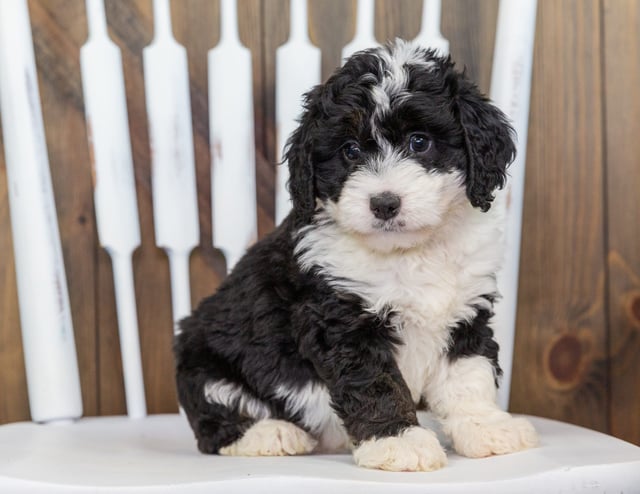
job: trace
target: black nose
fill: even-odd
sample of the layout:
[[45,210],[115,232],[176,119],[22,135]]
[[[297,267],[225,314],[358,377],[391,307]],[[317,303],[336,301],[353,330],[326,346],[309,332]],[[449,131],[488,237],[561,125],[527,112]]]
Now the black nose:
[[373,213],[375,217],[384,220],[390,219],[396,216],[400,210],[401,200],[399,196],[390,192],[383,192],[383,193],[370,197],[370,209]]

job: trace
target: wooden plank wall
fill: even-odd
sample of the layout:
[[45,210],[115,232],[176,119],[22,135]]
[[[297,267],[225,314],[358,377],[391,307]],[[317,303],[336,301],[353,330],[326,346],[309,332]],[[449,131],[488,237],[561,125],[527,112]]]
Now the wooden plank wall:
[[606,222],[608,285],[608,314],[610,366],[610,424],[612,434],[640,443],[640,367],[639,363],[640,335],[640,199],[640,96],[640,6],[637,0],[605,0],[603,12],[604,39],[603,43],[605,107],[605,161],[608,165],[605,193],[607,197]]
[[544,35],[537,37],[530,118],[531,126],[529,139],[521,268],[522,283],[520,289],[516,351],[514,357],[519,364],[513,371],[513,408],[553,417],[570,417],[573,422],[600,430],[608,430],[608,403],[607,326],[605,320],[604,210],[603,139],[603,113],[600,38],[600,5],[595,2],[541,2],[538,26],[544,26]]
[[[551,417],[595,428],[640,444],[640,228],[638,217],[640,176],[640,0],[539,0],[528,150],[522,265],[511,409]],[[97,243],[79,67],[79,50],[88,35],[83,0],[29,0],[46,132],[81,369],[85,414],[119,414],[125,411],[110,260]],[[154,244],[150,188],[150,161],[142,73],[142,50],[153,37],[151,0],[106,1],[111,38],[122,48],[143,243],[133,258],[148,405],[150,412],[176,411],[172,372],[169,275],[166,257]],[[211,246],[206,52],[218,42],[219,4],[210,0],[172,1],[173,34],[188,49],[200,212],[201,244],[191,259],[193,303],[216,288],[225,271],[223,259]],[[275,49],[288,38],[288,0],[239,0],[240,35],[253,54],[259,219],[261,237],[273,228],[275,157]],[[4,157],[0,152],[0,423],[29,419],[18,315]],[[498,0],[447,0],[443,8],[442,32],[451,42],[452,56],[488,92]],[[313,42],[323,50],[322,72],[325,79],[339,62],[341,49],[354,35],[355,1],[310,0],[310,32]],[[421,0],[376,0],[376,36],[380,42],[398,36],[410,38],[419,32]]]

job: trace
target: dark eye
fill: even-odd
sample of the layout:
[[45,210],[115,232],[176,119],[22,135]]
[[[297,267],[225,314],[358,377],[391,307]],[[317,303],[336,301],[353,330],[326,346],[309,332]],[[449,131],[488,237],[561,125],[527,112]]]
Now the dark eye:
[[361,155],[361,150],[358,144],[354,142],[351,142],[346,144],[343,148],[343,153],[346,159],[350,161],[356,161],[360,159]]
[[413,134],[410,136],[409,147],[412,153],[421,153],[425,152],[429,150],[431,146],[431,140],[426,136],[422,134]]

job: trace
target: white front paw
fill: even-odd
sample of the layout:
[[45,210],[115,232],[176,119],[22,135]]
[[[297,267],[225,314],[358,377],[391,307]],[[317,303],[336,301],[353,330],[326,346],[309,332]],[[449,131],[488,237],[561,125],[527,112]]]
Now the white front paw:
[[532,424],[526,419],[513,417],[507,413],[501,413],[498,418],[493,419],[472,417],[451,421],[448,428],[452,438],[454,450],[462,455],[475,458],[511,453],[534,447],[538,444],[538,436]]
[[435,434],[431,431],[418,427],[410,427],[400,435],[368,440],[361,443],[353,452],[356,464],[362,467],[392,471],[432,471],[444,467],[447,463],[447,457]]

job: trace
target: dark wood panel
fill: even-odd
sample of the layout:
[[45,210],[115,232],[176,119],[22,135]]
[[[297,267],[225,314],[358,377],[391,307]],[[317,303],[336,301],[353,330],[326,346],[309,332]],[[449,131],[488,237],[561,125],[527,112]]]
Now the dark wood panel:
[[[26,390],[26,380],[21,338],[17,291],[10,223],[8,197],[8,186],[4,154],[0,152],[0,397],[0,423],[24,420],[29,419],[29,405]],[[0,133],[0,150],[3,149],[2,135]]]
[[485,93],[489,93],[497,16],[498,0],[484,0],[480,2],[473,0],[447,0],[442,7],[442,32],[444,37],[450,41],[450,52],[459,69],[466,69],[469,77],[477,83],[479,88]]
[[11,228],[8,191],[8,181],[3,142],[2,125],[0,120],[0,397],[0,424],[7,422],[25,420],[29,418],[29,406],[26,388],[26,379],[21,338],[19,313]]
[[277,48],[288,40],[290,23],[289,0],[272,0],[264,3],[263,16],[264,41],[262,46],[263,76],[263,90],[260,96],[265,125],[264,134],[264,158],[273,165],[275,179],[275,171],[277,156],[276,142],[277,136],[275,119],[276,53]]
[[609,268],[608,299],[609,303],[610,393],[611,433],[640,445],[640,367],[638,363],[640,355],[640,217],[640,114],[640,0],[604,0],[604,70],[606,125],[608,264]]
[[375,36],[380,43],[386,43],[394,40],[400,38],[407,40],[412,39],[416,37],[420,29],[423,2],[412,0],[375,0],[376,17]]
[[353,37],[355,33],[356,11],[356,0],[345,1],[341,0],[312,0],[308,3],[309,11],[309,33],[311,41],[322,50],[322,67],[321,72],[323,80],[327,79],[337,66],[341,64],[341,50]]
[[260,0],[238,0],[238,19],[240,39],[245,46],[251,51],[252,59],[254,111],[256,158],[256,177],[258,212],[258,237],[261,238],[273,229],[273,223],[275,199],[274,193],[275,173],[273,160],[269,160],[266,154],[264,100],[263,96],[264,66],[263,56],[264,32],[263,16],[265,4]]
[[512,410],[561,419],[603,431],[608,430],[607,404],[608,394],[607,336],[604,309],[603,187],[600,22],[599,1],[539,2],[538,25],[535,50],[526,182],[519,300],[511,404]]

